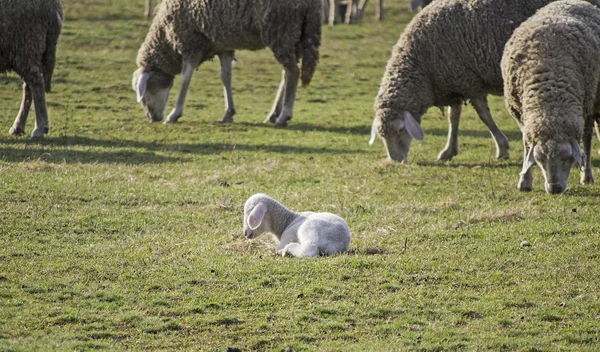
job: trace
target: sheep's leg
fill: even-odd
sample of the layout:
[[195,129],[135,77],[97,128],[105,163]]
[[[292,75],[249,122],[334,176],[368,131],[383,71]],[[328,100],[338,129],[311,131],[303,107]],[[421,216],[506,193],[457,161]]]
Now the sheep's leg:
[[[595,121],[594,126],[595,124],[595,130],[597,138],[600,142],[600,114],[595,116]],[[600,154],[600,149],[598,153]]]
[[580,184],[586,184],[593,183],[594,181],[592,172],[591,159],[591,149],[593,134],[593,126],[595,118],[593,119],[587,119],[585,123],[583,136],[583,140],[584,150],[585,156],[584,165],[581,165]]
[[497,148],[496,157],[498,159],[509,159],[509,142],[507,138],[499,129],[495,123],[490,112],[487,100],[487,96],[482,98],[477,98],[471,99],[471,103],[475,109],[477,113],[480,118],[486,125],[490,131],[496,143],[496,150]]
[[383,21],[384,19],[384,9],[383,0],[378,0],[376,12],[376,17],[379,21]]
[[164,123],[175,123],[183,114],[183,109],[186,96],[191,80],[194,68],[198,65],[193,65],[191,61],[185,60],[184,59],[182,73],[181,85],[178,97],[176,103],[175,107],[172,111],[167,118]]
[[150,18],[152,14],[152,9],[151,5],[152,1],[150,0],[146,0],[145,5],[145,16],[146,18]]
[[219,54],[221,70],[221,79],[224,86],[224,90],[225,104],[226,110],[222,118],[222,122],[229,123],[233,123],[233,118],[236,113],[236,109],[234,103],[232,93],[232,62],[234,58],[234,51],[229,51]]
[[296,96],[297,87],[299,78],[299,72],[298,65],[295,63],[285,67],[284,75],[285,81],[285,86],[283,102],[283,108],[280,114],[277,118],[275,124],[279,126],[285,126],[289,120],[291,120],[293,116],[293,110],[295,102]]
[[282,110],[285,93],[286,80],[285,79],[285,71],[286,70],[282,71],[282,76],[281,80],[276,96],[275,101],[271,110],[264,122],[265,123],[270,122],[275,123],[277,118],[280,114]]
[[339,23],[340,19],[339,8],[339,0],[329,0],[329,26],[333,26],[335,23]]
[[450,107],[448,117],[449,126],[448,137],[447,143],[444,149],[440,152],[438,156],[438,160],[451,160],[453,156],[458,155],[458,134],[460,117],[462,109],[461,103]]
[[[529,167],[529,152],[531,147],[527,145],[524,140],[524,149],[523,166],[518,183],[517,188],[521,191],[527,192],[532,191],[532,174],[531,167]],[[523,139],[525,138],[523,135]]]
[[36,124],[31,136],[33,138],[41,138],[48,133],[49,129],[48,113],[47,109],[44,84],[44,80],[41,73],[36,68],[35,72],[32,72],[28,77],[24,79],[31,91],[36,114]]
[[13,125],[9,133],[12,135],[20,135],[24,133],[26,123],[30,109],[32,101],[32,96],[31,91],[28,85],[24,81],[23,86],[23,97],[19,112]]

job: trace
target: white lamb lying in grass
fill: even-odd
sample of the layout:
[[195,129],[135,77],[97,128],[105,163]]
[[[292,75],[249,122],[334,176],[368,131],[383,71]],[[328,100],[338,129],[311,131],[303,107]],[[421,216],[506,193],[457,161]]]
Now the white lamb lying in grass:
[[252,239],[266,232],[271,233],[279,240],[279,244],[276,248],[278,253],[284,256],[288,254],[298,257],[315,257],[322,253],[326,255],[348,251],[351,237],[347,222],[339,216],[329,213],[323,213],[305,212],[297,213],[290,210],[275,200],[264,194],[255,194],[246,201],[244,208],[244,234],[246,238]]

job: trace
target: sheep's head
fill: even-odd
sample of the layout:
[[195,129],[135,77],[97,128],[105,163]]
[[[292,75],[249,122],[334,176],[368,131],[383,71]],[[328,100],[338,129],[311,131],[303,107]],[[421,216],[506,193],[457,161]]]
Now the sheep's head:
[[544,143],[537,143],[529,151],[524,164],[524,172],[536,164],[541,168],[545,181],[545,189],[547,193],[554,194],[559,194],[565,192],[568,188],[567,183],[570,171],[574,164],[583,165],[585,157],[581,150],[577,140],[573,139],[568,142],[560,142],[551,140]]
[[265,232],[266,232],[266,224],[265,217],[267,213],[267,206],[262,202],[256,202],[254,198],[250,198],[246,203],[244,207],[244,225],[243,223],[244,236],[249,239],[255,238]]
[[150,122],[158,121],[162,121],[165,107],[167,102],[170,91],[173,85],[174,76],[158,70],[144,70],[144,68],[140,68],[133,73],[132,84],[132,88],[137,94],[137,100],[141,105],[146,116]]
[[406,163],[409,150],[413,139],[420,140],[424,139],[424,133],[417,119],[408,111],[404,111],[400,116],[390,117],[385,115],[389,114],[389,109],[382,109],[377,111],[376,115],[373,122],[369,145],[373,144],[377,136],[381,138],[388,154],[388,160],[391,160]]

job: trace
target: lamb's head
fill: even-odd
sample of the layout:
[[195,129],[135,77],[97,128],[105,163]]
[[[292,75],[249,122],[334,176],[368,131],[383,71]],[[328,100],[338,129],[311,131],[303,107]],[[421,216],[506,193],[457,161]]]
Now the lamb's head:
[[174,76],[159,70],[151,70],[140,68],[133,73],[132,84],[132,88],[137,94],[137,100],[141,105],[146,116],[150,122],[158,121],[162,121],[165,107],[169,96],[170,91],[173,85]]
[[268,208],[265,202],[262,201],[260,196],[255,195],[247,200],[244,207],[244,219],[243,228],[245,237],[249,239],[257,237],[265,232],[269,231],[268,216]]
[[559,194],[565,192],[568,188],[567,183],[570,171],[574,164],[583,165],[585,157],[580,148],[578,141],[573,138],[569,141],[563,141],[549,140],[543,143],[537,143],[530,149],[525,163],[523,173],[536,164],[541,168],[545,181],[545,189],[547,193],[554,194]]
[[409,111],[403,111],[400,115],[391,114],[390,109],[378,109],[372,125],[371,138],[368,145],[373,144],[377,136],[381,138],[388,154],[388,160],[406,163],[409,150],[413,139],[420,140],[424,139],[424,133],[418,121],[421,117],[415,118]]

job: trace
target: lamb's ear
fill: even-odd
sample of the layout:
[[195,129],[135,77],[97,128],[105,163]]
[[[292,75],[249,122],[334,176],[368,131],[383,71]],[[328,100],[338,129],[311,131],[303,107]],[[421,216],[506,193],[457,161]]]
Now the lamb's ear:
[[250,213],[247,220],[248,224],[249,227],[253,230],[254,230],[260,226],[263,220],[266,213],[267,207],[262,203],[258,203]]
[[523,162],[523,167],[521,173],[521,174],[525,174],[531,167],[535,165],[534,151],[535,147],[531,147],[524,161]]
[[136,89],[137,96],[137,100],[138,104],[142,100],[145,93],[147,87],[147,83],[150,77],[150,73],[145,72],[140,76]]
[[377,135],[377,130],[376,119],[374,119],[372,126],[371,133],[371,137],[368,143],[370,147],[375,142]]
[[408,134],[413,138],[417,140],[423,140],[424,138],[424,133],[420,125],[409,111],[405,111],[403,115],[404,116],[404,120],[405,128]]
[[584,165],[584,161],[586,157],[584,153],[581,150],[578,142],[574,140],[571,144],[572,148],[573,156],[575,160],[579,165],[580,166]]

